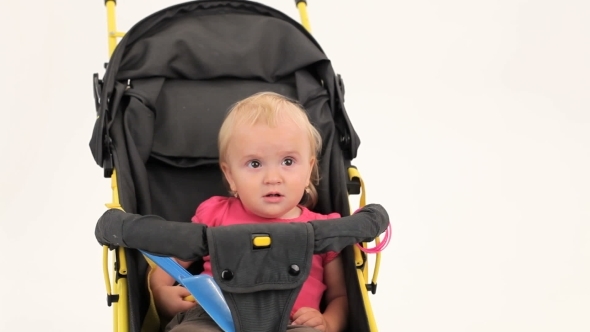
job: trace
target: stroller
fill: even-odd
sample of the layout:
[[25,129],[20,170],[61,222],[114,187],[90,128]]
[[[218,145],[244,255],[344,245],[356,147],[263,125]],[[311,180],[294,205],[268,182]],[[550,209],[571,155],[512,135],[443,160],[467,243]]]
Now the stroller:
[[[356,156],[360,141],[344,109],[344,87],[341,77],[335,74],[329,60],[309,32],[305,1],[295,1],[304,25],[299,24],[281,12],[255,2],[236,0],[201,0],[175,5],[150,15],[136,24],[125,34],[115,31],[115,0],[106,0],[111,57],[102,79],[94,73],[94,90],[97,118],[90,142],[91,151],[96,162],[111,179],[113,201],[106,206],[111,209],[97,223],[97,239],[103,246],[103,264],[108,306],[113,306],[114,332],[160,331],[163,324],[159,319],[147,281],[148,265],[153,263],[142,250],[165,256],[195,256],[202,243],[187,235],[191,217],[199,203],[214,195],[228,196],[218,164],[217,132],[228,108],[239,100],[260,91],[274,91],[298,101],[306,110],[311,121],[321,134],[324,142],[319,162],[321,180],[318,187],[318,203],[314,210],[321,213],[338,212],[344,217],[350,216],[349,195],[360,195],[361,206],[365,205],[364,185],[358,170],[351,163]],[[363,249],[374,240],[378,245],[385,225],[382,221],[372,224],[356,236],[340,242],[349,302],[348,332],[376,332],[377,328],[367,293],[375,293],[380,257],[377,253],[372,282],[368,275],[369,262]],[[197,275],[201,270],[199,264],[194,264],[188,271]],[[121,213],[114,221],[113,210]],[[335,244],[323,244],[325,250]],[[317,237],[314,250],[319,250]],[[242,316],[233,319],[248,320]]]

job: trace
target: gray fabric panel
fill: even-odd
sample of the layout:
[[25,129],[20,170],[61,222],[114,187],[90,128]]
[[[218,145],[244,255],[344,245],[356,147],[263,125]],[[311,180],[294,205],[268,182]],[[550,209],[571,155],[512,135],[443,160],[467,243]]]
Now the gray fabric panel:
[[[162,21],[143,38],[126,46],[125,54],[116,77],[127,79],[155,76],[200,80],[223,77],[237,77],[262,80],[272,82],[318,61],[327,59],[324,53],[306,36],[289,23],[273,17],[258,16],[247,13],[216,13],[212,16],[207,12],[196,11],[179,14],[174,19]],[[153,55],[146,58],[146,54]]]
[[[237,332],[264,331],[285,331],[290,312],[299,292],[311,269],[314,241],[312,225],[305,223],[270,223],[268,224],[247,224],[222,227],[208,228],[207,232],[213,277],[221,289],[232,312]],[[256,234],[261,235],[267,234],[272,240],[269,248],[253,249],[252,239]],[[294,275],[289,272],[292,265],[299,267],[299,273]],[[231,273],[231,279],[224,278],[224,273]]]
[[[311,266],[311,260],[314,250],[314,241],[313,228],[307,223],[258,223],[208,228],[207,233],[213,276],[222,290],[234,293],[247,293],[265,290],[275,290],[292,289],[302,284],[309,274]],[[253,234],[268,234],[272,242],[270,248],[258,249],[253,249],[252,238]],[[301,272],[297,275],[291,275],[288,268],[293,264],[299,266]],[[233,273],[233,277],[230,281],[222,278],[223,270],[229,270]]]
[[154,126],[155,126],[155,103],[162,89],[165,79],[161,78],[153,78],[137,80],[133,81],[132,87],[127,86],[125,93],[127,102],[123,110],[124,116],[125,130],[127,134],[129,145],[137,150],[138,155],[143,163],[147,162],[152,150]]
[[[164,163],[185,169],[202,165],[216,165],[218,154],[216,140],[218,130],[229,107],[235,102],[258,91],[274,91],[297,100],[304,106],[312,123],[322,135],[323,147],[319,160],[322,181],[318,187],[319,203],[315,210],[324,213],[340,210],[339,204],[332,202],[346,196],[346,176],[336,131],[328,94],[318,81],[307,71],[299,71],[292,76],[273,84],[260,81],[228,79],[205,81],[169,80],[164,82],[160,79],[133,81],[130,89],[126,91],[129,101],[124,111],[125,127],[129,154],[137,156],[141,164],[132,157],[130,162],[139,164],[131,175],[137,187],[147,186],[139,179],[144,177],[142,166],[150,157]],[[194,208],[202,201],[197,199],[189,200],[197,191],[191,190],[181,192],[188,198],[179,202],[190,204],[181,206],[175,201],[166,200],[167,210]],[[155,201],[150,202],[140,197],[137,203],[139,211],[158,214],[168,218],[173,217],[149,206]],[[209,191],[201,187],[198,193],[216,194],[217,190]],[[187,174],[187,178],[198,177],[199,169],[194,169],[193,175]],[[162,190],[158,187],[151,188],[154,183],[149,183],[151,193]],[[338,178],[338,181],[324,181],[329,178]],[[179,195],[167,191],[166,195]]]
[[338,139],[328,93],[322,85],[307,71],[297,71],[295,75],[298,96],[297,99],[304,107],[309,117],[310,121],[320,133],[322,137],[322,149],[318,161],[320,173],[320,184],[316,187],[318,194],[318,204],[314,207],[314,211],[326,214],[336,211],[344,210],[348,207],[340,209],[342,205],[347,203],[346,180],[346,170],[343,163],[343,158]]
[[254,80],[219,79],[208,81],[173,80],[166,81],[156,102],[155,111],[154,143],[151,153],[153,157],[180,167],[188,167],[206,163],[217,162],[218,155],[217,140],[218,132],[227,112],[234,103],[260,91],[271,91],[295,98],[296,93],[293,80],[290,79],[275,83],[270,83]]
[[151,157],[146,166],[148,176],[150,191],[150,198],[153,213],[164,217],[168,220],[174,220],[186,222],[190,222],[195,213],[197,206],[202,202],[212,196],[228,196],[228,191],[221,181],[222,177],[221,171],[217,163],[188,168],[182,168],[172,166]]
[[138,155],[143,163],[147,162],[152,148],[154,121],[154,114],[146,105],[136,98],[129,98],[128,106],[124,112],[124,121],[127,127],[128,141],[131,145],[136,147]]

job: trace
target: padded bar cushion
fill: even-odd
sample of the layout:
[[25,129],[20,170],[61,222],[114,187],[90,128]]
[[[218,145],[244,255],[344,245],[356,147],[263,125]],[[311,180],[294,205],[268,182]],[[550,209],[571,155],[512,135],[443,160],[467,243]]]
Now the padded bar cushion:
[[[369,242],[384,232],[389,223],[389,217],[385,209],[379,204],[368,204],[353,215],[341,218],[304,223],[272,224],[250,224],[225,227],[208,228],[201,224],[167,221],[160,217],[151,215],[143,216],[124,212],[117,209],[107,210],[97,222],[95,230],[96,239],[101,245],[120,246],[144,250],[155,254],[172,256],[185,260],[199,259],[211,253],[212,260],[223,262],[223,266],[212,264],[214,278],[219,279],[223,270],[228,269],[246,271],[242,276],[220,283],[220,288],[233,292],[246,292],[270,289],[287,289],[294,286],[278,285],[282,283],[300,283],[303,276],[309,273],[305,260],[314,253],[339,252],[347,246],[362,242]],[[235,254],[247,250],[252,250],[252,235],[256,232],[270,234],[272,242],[271,249],[254,249],[255,254],[246,260]],[[259,270],[255,267],[278,264],[297,264],[301,269],[299,276],[293,276],[287,273],[288,269],[280,271]],[[207,249],[207,238],[211,243],[211,248]]]
[[117,209],[110,209],[103,214],[96,224],[95,233],[97,240],[101,245],[118,246],[129,248],[140,249],[159,255],[176,257],[180,259],[189,261],[199,259],[208,254],[205,232],[207,226],[200,224],[168,221],[160,217],[151,215],[143,216],[124,212]]
[[389,217],[385,209],[380,204],[368,204],[351,216],[335,219],[308,222],[313,225],[315,241],[315,253],[324,253],[330,251],[334,251],[339,252],[347,246],[362,242],[371,242],[378,236],[384,232],[389,224]]

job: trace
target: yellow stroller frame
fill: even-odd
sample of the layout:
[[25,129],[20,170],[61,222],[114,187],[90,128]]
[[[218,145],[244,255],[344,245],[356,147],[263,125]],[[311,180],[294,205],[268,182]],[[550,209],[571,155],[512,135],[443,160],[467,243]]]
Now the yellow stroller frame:
[[[107,304],[113,307],[113,332],[129,332],[128,313],[128,293],[126,277],[127,273],[127,265],[125,257],[125,248],[121,247],[114,248],[109,260],[109,246],[103,246],[103,270],[105,285],[107,293]],[[376,253],[375,264],[370,284],[369,281],[369,261],[366,254],[354,246],[354,259],[356,267],[358,284],[360,288],[371,332],[377,332],[378,330],[369,299],[368,292],[375,294],[381,258],[381,253]],[[108,56],[111,57],[119,41],[126,33],[117,30],[116,23],[116,0],[106,0],[105,4],[107,15]],[[348,168],[349,180],[357,186],[349,195],[360,194],[359,208],[366,205],[366,193],[365,186],[359,171],[354,165]],[[119,200],[119,195],[117,183],[117,173],[114,168],[111,175],[112,202],[105,204],[108,209],[122,209]],[[300,16],[301,23],[306,30],[311,33],[311,28],[307,12],[307,0],[294,0]],[[147,332],[150,325],[159,327],[156,321],[148,322],[146,317],[146,321],[143,325],[142,330]],[[375,244],[379,245],[380,239],[375,237]],[[368,243],[362,243],[362,247],[367,247]]]

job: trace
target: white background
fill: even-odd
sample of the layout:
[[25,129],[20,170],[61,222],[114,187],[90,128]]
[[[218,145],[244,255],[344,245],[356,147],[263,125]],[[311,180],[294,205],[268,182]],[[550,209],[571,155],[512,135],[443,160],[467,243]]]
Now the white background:
[[[371,296],[380,331],[590,331],[590,108],[590,2],[582,0],[546,1],[505,0],[491,1],[381,1],[309,0],[309,14],[314,34],[345,80],[347,109],[363,141],[356,163],[368,185],[368,201],[382,203],[390,212],[394,236],[383,257],[377,295]],[[94,163],[88,145],[95,117],[91,78],[107,59],[106,12],[102,1],[10,1],[3,5],[2,16],[0,153],[0,242],[1,248],[0,331],[110,331],[112,310],[107,306],[101,267],[101,249],[94,237],[94,225],[110,198],[110,183]],[[120,0],[117,8],[119,29],[125,31],[142,18],[177,1]],[[299,20],[293,0],[267,0],[270,5]]]

